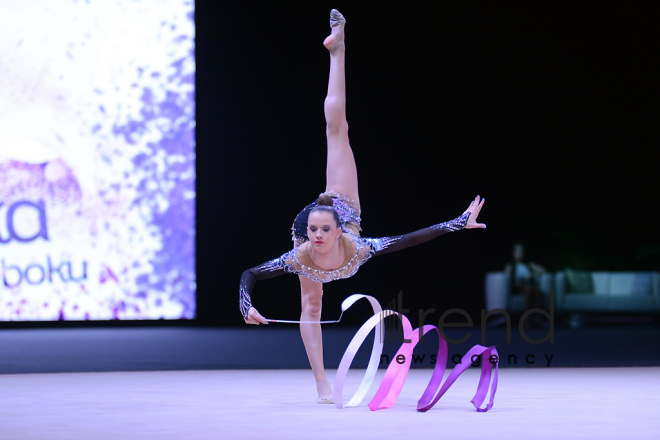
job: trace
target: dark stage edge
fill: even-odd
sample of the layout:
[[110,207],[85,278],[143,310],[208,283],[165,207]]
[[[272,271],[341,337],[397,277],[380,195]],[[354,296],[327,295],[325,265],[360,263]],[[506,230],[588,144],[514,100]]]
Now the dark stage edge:
[[[297,326],[266,326],[251,326],[243,328],[214,328],[192,327],[54,329],[12,329],[0,331],[0,374],[72,372],[196,370],[234,369],[305,369],[309,366]],[[548,367],[546,358],[552,357],[549,367],[590,367],[660,366],[660,327],[640,325],[578,329],[556,328],[554,345],[548,342],[535,345],[525,341],[517,330],[511,331],[511,343],[506,343],[506,331],[504,327],[487,329],[486,345],[496,345],[501,358],[500,367]],[[325,368],[337,368],[345,350],[357,329],[325,327],[323,331]],[[446,330],[448,338],[461,339],[469,330],[473,334],[466,343],[449,345],[449,355],[464,354],[472,345],[480,343],[480,329],[455,329]],[[415,354],[427,356],[412,367],[432,367],[430,355],[437,351],[437,336],[429,333],[423,344],[415,349]],[[373,337],[369,337],[361,349],[352,366],[357,368],[366,366]],[[528,336],[540,340],[548,333],[548,329],[531,329]],[[392,357],[400,344],[386,341],[384,352]],[[516,365],[508,355],[517,356]]]

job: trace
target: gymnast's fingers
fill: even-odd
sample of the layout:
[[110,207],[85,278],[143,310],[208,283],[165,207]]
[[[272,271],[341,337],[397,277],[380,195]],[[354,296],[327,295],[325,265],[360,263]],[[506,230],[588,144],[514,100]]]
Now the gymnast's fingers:
[[477,204],[476,209],[476,213],[479,213],[484,203],[485,199],[486,198],[483,198],[480,203]]
[[255,321],[255,324],[259,325],[260,323],[267,324],[268,324],[268,322],[256,309],[252,308],[251,308],[249,312],[249,316]]
[[248,312],[248,318],[245,320],[247,324],[252,324],[259,325],[259,323],[257,319],[256,318],[257,315],[259,315],[255,308],[251,306]]

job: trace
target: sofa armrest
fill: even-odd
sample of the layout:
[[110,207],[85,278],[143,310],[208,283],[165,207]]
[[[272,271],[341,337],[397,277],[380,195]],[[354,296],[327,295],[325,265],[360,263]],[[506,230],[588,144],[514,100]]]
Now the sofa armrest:
[[654,298],[655,310],[660,312],[660,273],[654,271],[652,275],[652,284],[651,289],[652,289],[651,293]]
[[488,272],[485,281],[485,294],[486,310],[489,311],[497,308],[501,308],[506,310],[509,293],[510,291],[508,277],[504,272]]

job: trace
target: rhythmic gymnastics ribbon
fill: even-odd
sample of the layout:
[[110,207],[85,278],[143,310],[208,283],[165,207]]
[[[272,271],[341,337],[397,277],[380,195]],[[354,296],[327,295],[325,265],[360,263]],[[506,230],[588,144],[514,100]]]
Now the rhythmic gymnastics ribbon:
[[[347,347],[341,361],[335,378],[333,398],[337,408],[357,406],[368,392],[377,372],[384,343],[381,334],[381,321],[392,315],[397,315],[401,319],[405,341],[393,359],[400,355],[405,356],[405,363],[391,362],[375,395],[367,406],[373,411],[391,408],[401,392],[410,368],[413,350],[419,341],[419,328],[413,329],[406,316],[391,310],[383,310],[378,301],[369,295],[355,294],[346,298],[342,303],[342,311],[339,319],[334,321],[320,321],[320,323],[335,323],[340,321],[344,312],[360,299],[365,298],[370,302],[374,313],[357,332]],[[471,366],[473,356],[482,355],[481,373],[476,393],[471,401],[478,412],[486,412],[492,408],[497,387],[498,379],[499,356],[495,346],[489,347],[475,345],[463,356],[459,364],[455,366],[445,381],[442,383],[448,359],[448,345],[437,327],[432,325],[423,325],[422,335],[434,329],[439,335],[439,345],[435,367],[430,381],[417,406],[418,411],[425,412],[432,408],[453,384],[460,375]],[[375,335],[370,360],[360,385],[349,401],[343,405],[343,387],[350,366],[357,352],[366,338],[374,327]],[[319,323],[319,321],[301,321],[267,320],[271,322],[296,323]],[[485,408],[481,408],[489,389],[490,383],[490,399]],[[495,364],[494,376],[492,370],[491,356],[495,356],[498,360]]]

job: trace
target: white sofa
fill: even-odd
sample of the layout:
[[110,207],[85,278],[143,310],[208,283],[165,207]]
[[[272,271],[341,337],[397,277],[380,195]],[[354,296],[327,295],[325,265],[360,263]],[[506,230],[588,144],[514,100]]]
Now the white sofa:
[[567,285],[565,273],[561,271],[555,274],[555,302],[558,310],[565,312],[660,312],[660,277],[658,272],[591,272],[592,281],[594,289],[593,293],[578,292],[574,293],[567,292]]
[[[549,310],[549,291],[554,288],[555,296],[555,312],[562,313],[595,312],[660,312],[660,274],[656,272],[591,272],[594,289],[594,293],[567,293],[567,285],[564,270],[553,274],[544,274],[537,280],[545,302],[545,309]],[[486,311],[501,308],[509,312],[523,312],[523,295],[511,295],[509,278],[504,272],[488,272],[485,279]]]

